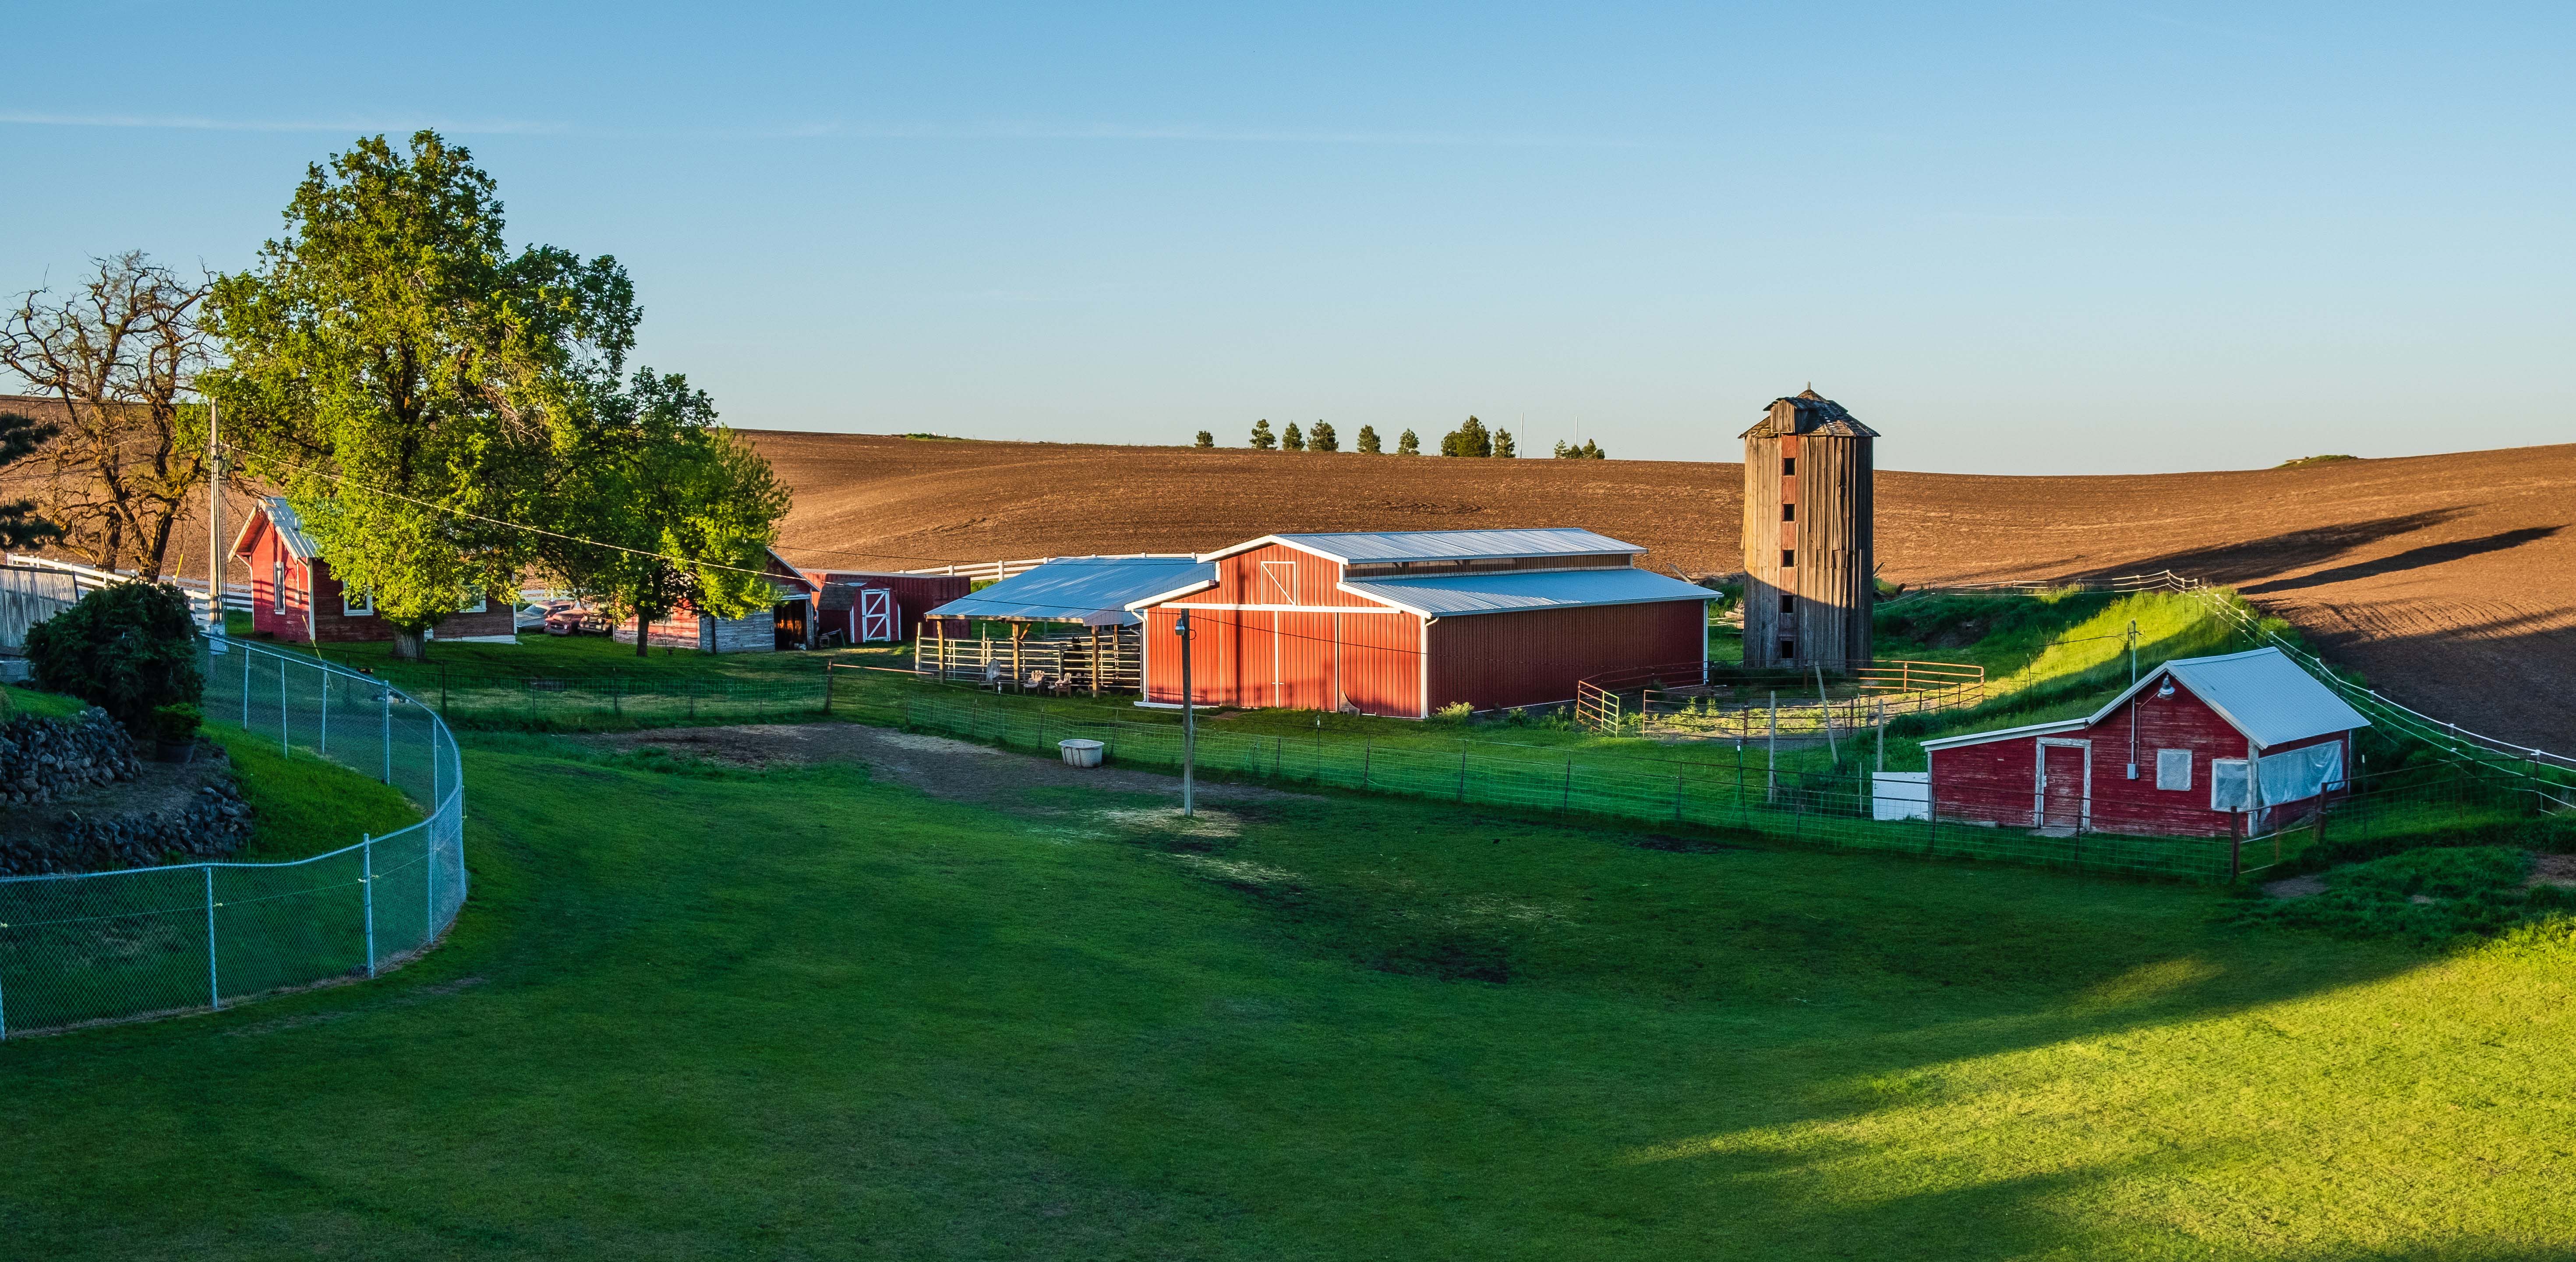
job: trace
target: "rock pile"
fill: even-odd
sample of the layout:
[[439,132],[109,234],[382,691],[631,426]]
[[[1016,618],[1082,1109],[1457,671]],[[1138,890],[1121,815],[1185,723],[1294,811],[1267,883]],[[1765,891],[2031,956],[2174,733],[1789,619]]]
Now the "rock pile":
[[42,804],[72,789],[134,778],[141,770],[132,739],[103,709],[91,708],[69,721],[22,715],[0,726],[0,801],[10,805]]
[[[248,842],[253,829],[251,808],[228,781],[202,786],[181,810],[89,820],[70,813],[61,824],[59,841],[43,855],[8,854],[9,844],[0,841],[0,870],[27,872],[91,871],[159,865],[177,859],[222,857]],[[12,865],[31,860],[49,866],[13,869]]]

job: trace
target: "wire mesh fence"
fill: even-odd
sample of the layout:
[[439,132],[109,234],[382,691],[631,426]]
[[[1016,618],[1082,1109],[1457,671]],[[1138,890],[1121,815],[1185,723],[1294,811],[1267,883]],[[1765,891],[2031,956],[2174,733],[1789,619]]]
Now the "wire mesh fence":
[[320,759],[381,780],[429,807],[421,823],[302,860],[282,863],[204,863],[104,872],[0,879],[0,1038],[75,1025],[219,1008],[270,992],[340,977],[370,975],[428,946],[451,924],[468,893],[462,846],[463,793],[456,744],[434,711],[387,683],[303,657],[236,642],[200,644],[208,716],[275,742],[286,757]]
[[431,666],[379,666],[367,679],[387,679],[448,720],[467,726],[489,725],[568,729],[702,722],[742,722],[805,717],[830,711],[833,691],[822,669],[735,675],[704,671],[493,671]]
[[[1588,817],[1735,835],[1802,847],[2008,863],[2047,869],[2193,881],[2221,881],[2294,859],[2324,833],[2312,820],[2254,836],[2157,837],[1966,822],[1962,817],[2034,811],[2029,793],[1997,794],[1993,802],[1964,799],[1947,789],[1937,806],[1927,804],[1917,784],[1912,796],[1880,792],[1869,770],[1854,763],[1829,772],[1773,769],[1759,747],[1733,747],[1721,760],[1612,758],[1463,739],[1451,749],[1317,733],[1312,739],[1210,731],[1200,728],[1195,763],[1201,773],[1390,794],[1563,817]],[[1062,739],[1097,739],[1108,762],[1177,769],[1183,734],[1176,725],[1066,719],[995,701],[918,697],[904,704],[907,727],[991,744],[1051,754]],[[2469,774],[2420,777],[2382,793],[2343,793],[2325,825],[2341,837],[2346,831],[2415,827],[2445,803],[2488,802],[2499,812],[2527,811],[2528,803]]]

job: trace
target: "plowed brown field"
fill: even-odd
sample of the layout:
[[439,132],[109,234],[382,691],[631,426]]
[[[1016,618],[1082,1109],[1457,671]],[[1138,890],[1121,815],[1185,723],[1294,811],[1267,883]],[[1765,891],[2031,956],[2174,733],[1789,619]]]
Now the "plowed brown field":
[[[2232,584],[2403,701],[2468,727],[2576,753],[2576,444],[2244,472],[2098,477],[2001,477],[1881,472],[1877,550],[1883,576],[1911,584],[2174,570]],[[782,549],[799,561],[884,569],[1060,554],[1205,550],[1272,532],[1567,525],[1588,527],[1650,548],[1649,563],[1695,574],[1739,569],[1740,465],[1639,461],[1483,460],[962,441],[761,431],[750,435],[797,494]]]

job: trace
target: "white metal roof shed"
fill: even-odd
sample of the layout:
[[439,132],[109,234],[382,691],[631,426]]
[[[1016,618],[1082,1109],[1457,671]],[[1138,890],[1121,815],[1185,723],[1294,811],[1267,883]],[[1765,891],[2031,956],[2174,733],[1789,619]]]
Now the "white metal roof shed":
[[1344,564],[1399,561],[1496,559],[1551,556],[1640,555],[1647,549],[1579,528],[1531,528],[1525,529],[1303,533],[1269,535],[1203,555],[1209,561],[1272,544],[1286,544]]
[[1717,592],[1634,567],[1590,570],[1505,572],[1437,577],[1344,581],[1339,589],[1428,617],[1445,617],[1515,611],[1715,599]]
[[2144,674],[2140,679],[2090,716],[1924,741],[1926,751],[2086,728],[2102,721],[2135,696],[2169,674],[2261,748],[2271,748],[2294,741],[2371,726],[2370,721],[2277,648],[2267,647],[2237,654],[2171,660]]
[[[282,543],[290,555],[301,561],[309,562],[318,556],[318,547],[302,527],[299,516],[284,498],[271,496],[257,500],[258,508],[278,534]],[[235,555],[242,555],[259,523],[259,516],[254,516],[244,523],[234,542],[232,550]]]
[[1128,608],[1212,585],[1216,567],[1189,557],[1110,557],[1058,558],[930,610],[924,617],[1076,623],[1088,626],[1138,625],[1142,619]]

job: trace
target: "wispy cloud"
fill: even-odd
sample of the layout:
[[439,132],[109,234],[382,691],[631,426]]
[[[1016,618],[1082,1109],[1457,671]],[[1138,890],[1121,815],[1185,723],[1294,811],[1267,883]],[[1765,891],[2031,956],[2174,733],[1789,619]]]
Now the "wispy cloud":
[[958,124],[817,122],[763,127],[662,129],[597,128],[574,124],[507,120],[278,120],[228,119],[189,115],[101,114],[95,115],[0,111],[0,125],[51,127],[273,133],[402,133],[426,127],[453,135],[544,135],[612,138],[655,138],[974,141],[1162,142],[1221,144],[1611,148],[1641,148],[1647,141],[1568,135],[1379,130],[1235,128],[1185,124],[1157,125],[1006,122]]

